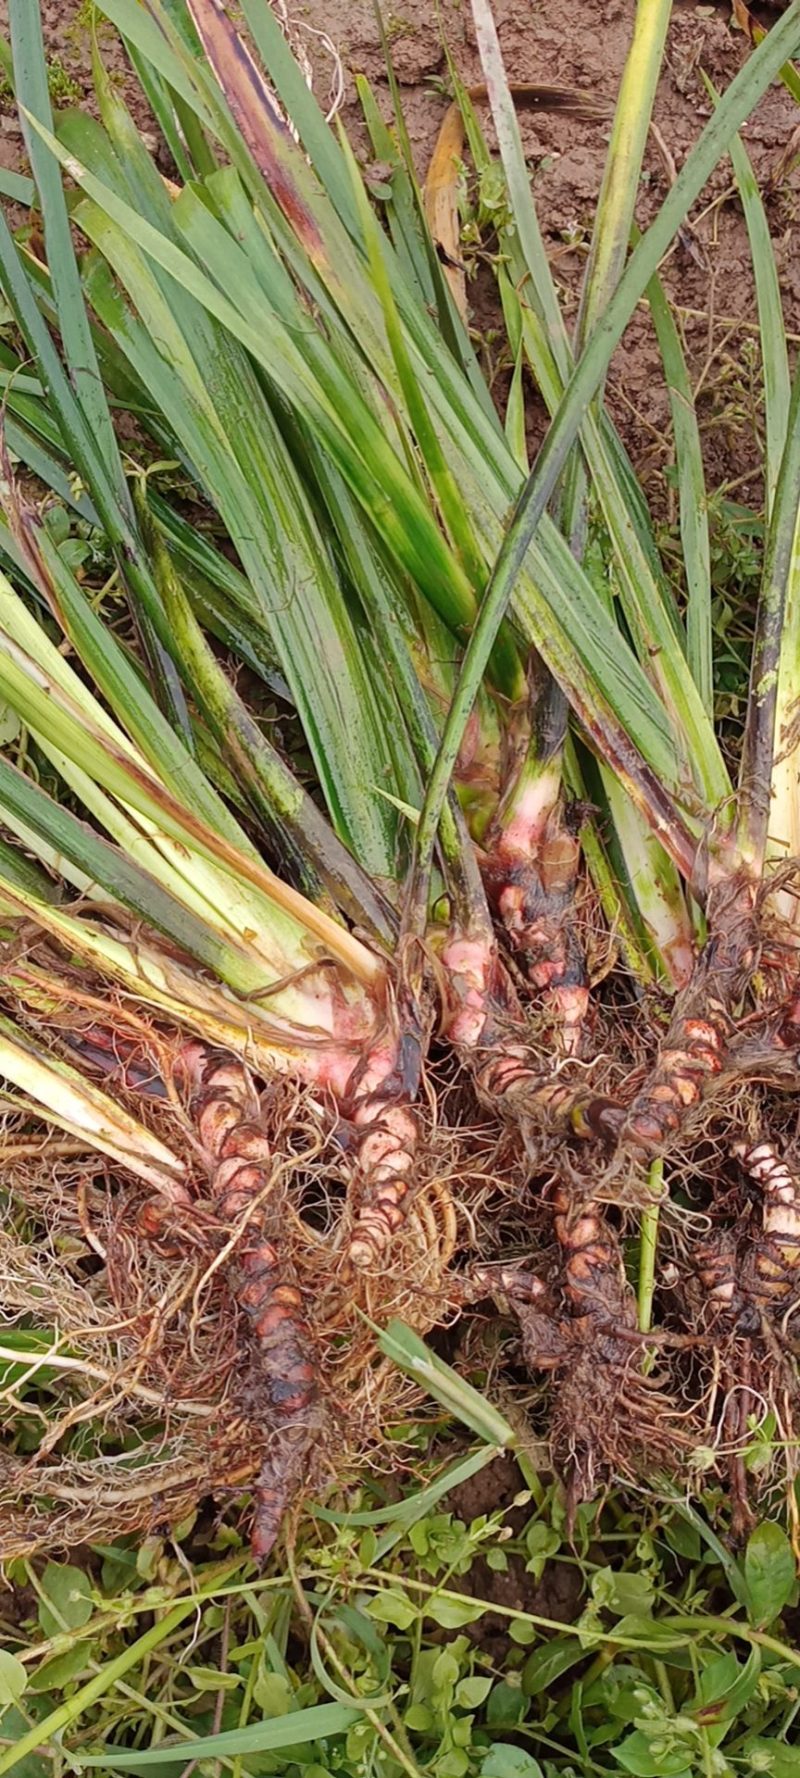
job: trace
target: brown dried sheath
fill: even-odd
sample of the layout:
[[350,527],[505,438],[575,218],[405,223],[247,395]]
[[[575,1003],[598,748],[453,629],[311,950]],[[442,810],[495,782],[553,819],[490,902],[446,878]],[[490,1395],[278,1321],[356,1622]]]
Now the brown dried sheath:
[[[273,1547],[287,1505],[318,1423],[316,1371],[301,1297],[288,1266],[268,1228],[275,1228],[280,1208],[268,1198],[244,1227],[234,1262],[233,1295],[250,1319],[254,1343],[257,1413],[264,1418],[269,1447],[255,1489],[251,1545],[256,1558],[263,1561]],[[272,1149],[248,1071],[235,1057],[194,1042],[182,1052],[182,1068],[194,1087],[193,1110],[211,1171],[211,1192],[221,1221],[228,1231],[243,1221],[269,1187]]]

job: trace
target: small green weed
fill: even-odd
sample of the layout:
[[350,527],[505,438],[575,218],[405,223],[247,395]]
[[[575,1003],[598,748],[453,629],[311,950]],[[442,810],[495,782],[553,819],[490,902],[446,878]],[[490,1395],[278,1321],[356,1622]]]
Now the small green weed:
[[60,58],[56,55],[48,62],[48,86],[51,99],[55,106],[65,106],[78,103],[81,97],[81,88],[78,82],[68,70]]
[[[262,1580],[231,1527],[216,1531],[194,1517],[167,1537],[94,1549],[85,1565],[12,1563],[16,1610],[3,1624],[0,1656],[0,1772],[42,1778],[72,1770],[185,1772],[196,1759],[201,1773],[357,1778],[571,1778],[623,1771],[640,1778],[729,1778],[755,1771],[796,1778],[800,1763],[791,1732],[800,1710],[800,1658],[792,1640],[798,1593],[793,1547],[781,1524],[769,1519],[754,1528],[740,1558],[724,1547],[710,1526],[719,1519],[719,1493],[709,1488],[706,1513],[669,1496],[580,1507],[569,1527],[562,1488],[486,1442],[464,1451],[457,1428],[439,1420],[435,1432],[418,1425],[419,1475],[405,1497],[388,1505],[371,1485],[354,1485],[341,1512],[311,1507],[284,1572]],[[468,1419],[479,1397],[430,1353],[425,1382],[437,1399],[453,1388]],[[504,1432],[500,1415],[484,1431]]]

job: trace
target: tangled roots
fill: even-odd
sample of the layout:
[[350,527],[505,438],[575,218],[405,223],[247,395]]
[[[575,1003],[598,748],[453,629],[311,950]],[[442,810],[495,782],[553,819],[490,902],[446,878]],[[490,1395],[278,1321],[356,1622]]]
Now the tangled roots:
[[[0,1230],[0,1287],[8,1327],[42,1329],[29,1380],[6,1387],[0,1486],[0,1556],[173,1523],[209,1494],[229,1509],[236,1494],[253,1494],[252,1548],[261,1561],[273,1546],[287,1505],[312,1480],[320,1488],[371,1463],[398,1421],[422,1412],[423,1396],[378,1352],[374,1328],[396,1315],[424,1333],[487,1294],[512,1307],[526,1366],[548,1397],[551,1450],[573,1506],[613,1477],[691,1476],[690,1455],[698,1441],[731,1455],[736,1522],[746,1518],[743,1403],[767,1403],[781,1428],[793,1427],[793,1326],[800,1299],[800,1168],[787,1089],[796,1086],[799,1025],[796,956],[767,942],[750,885],[740,883],[710,899],[711,938],[657,1045],[651,999],[636,1000],[619,977],[591,1018],[596,1054],[551,1052],[538,997],[532,1009],[487,932],[451,932],[439,956],[445,983],[441,1044],[425,1068],[426,1022],[407,1005],[368,1050],[337,1102],[274,1078],[261,1090],[238,1058],[136,1025],[126,1046],[124,1006],[115,1006],[111,1041],[98,1032],[96,1003],[81,1013],[95,1063],[154,1132],[189,1161],[186,1192],[145,1202],[143,1187],[63,1141],[43,1140],[31,1156],[29,1122],[0,1128],[8,1200]],[[651,1330],[641,1332],[625,1265],[631,1206],[644,1203],[652,1157],[666,1162]],[[25,1165],[7,1159],[24,1137]]]

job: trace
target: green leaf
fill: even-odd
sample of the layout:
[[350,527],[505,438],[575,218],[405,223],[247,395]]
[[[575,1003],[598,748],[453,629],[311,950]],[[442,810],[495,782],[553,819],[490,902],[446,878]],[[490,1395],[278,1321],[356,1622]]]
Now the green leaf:
[[41,1627],[46,1636],[51,1637],[61,1634],[66,1629],[77,1629],[87,1623],[94,1609],[90,1582],[84,1571],[73,1565],[48,1562],[40,1583],[44,1598],[40,1598],[38,1614]]
[[557,1552],[561,1544],[561,1536],[553,1527],[542,1520],[535,1520],[527,1529],[525,1539],[529,1559],[526,1564],[526,1571],[532,1574],[536,1580],[540,1579],[548,1559]]
[[794,1590],[796,1578],[794,1555],[788,1536],[778,1522],[764,1521],[750,1534],[745,1551],[744,1569],[748,1595],[748,1614],[755,1627],[764,1628],[775,1620],[788,1602]]
[[[632,254],[623,275],[571,377],[531,475],[518,499],[468,643],[418,829],[417,873],[428,874],[441,810],[479,685],[530,546],[584,423],[586,410],[603,381],[613,353],[638,302],[663,255],[730,140],[800,39],[800,19],[794,5],[772,30],[734,78],[675,181],[656,218]],[[667,808],[658,783],[650,781],[641,803],[679,867],[690,877],[696,849],[682,822],[676,822],[674,808]]]
[[416,1333],[395,1318],[379,1336],[379,1345],[384,1354],[409,1373],[453,1414],[489,1443],[502,1448],[513,1442],[515,1434],[512,1427],[491,1403],[430,1350]]
[[423,1704],[412,1704],[406,1711],[403,1719],[406,1727],[410,1730],[426,1734],[434,1727],[435,1718],[430,1708]]
[[744,1665],[740,1666],[734,1655],[729,1653],[711,1660],[701,1673],[694,1713],[702,1724],[710,1745],[715,1748],[723,1741],[731,1728],[739,1719],[759,1685],[762,1669],[761,1647],[754,1645]]
[[577,1637],[562,1637],[554,1636],[533,1651],[526,1661],[522,1671],[522,1688],[527,1696],[534,1697],[551,1689],[560,1677],[584,1659],[584,1652]]
[[768,1774],[770,1778],[800,1778],[800,1748],[789,1747],[785,1742],[777,1739],[756,1737],[740,1748],[741,1759],[749,1762],[746,1769],[752,1774],[761,1773]]
[[[767,517],[771,511],[786,435],[791,394],[791,380],[779,278],[770,226],[753,167],[742,138],[738,134],[731,140],[730,153],[748,234],[756,291],[764,385],[766,436],[765,488]],[[702,72],[704,83],[714,103],[718,103],[719,97],[707,75]]]
[[190,1666],[183,1669],[190,1681],[200,1693],[211,1691],[216,1692],[221,1690],[230,1692],[238,1689],[242,1683],[241,1676],[234,1673],[223,1673],[218,1668],[201,1666]]
[[495,1742],[490,1747],[481,1766],[482,1778],[543,1778],[541,1765],[524,1749],[504,1742]]
[[96,1657],[96,1648],[91,1638],[79,1642],[62,1654],[47,1660],[30,1676],[29,1689],[32,1693],[60,1693],[67,1684],[85,1672]]
[[701,1555],[701,1540],[696,1527],[675,1517],[664,1526],[664,1536],[671,1550],[693,1565],[699,1563]]
[[617,1747],[610,1750],[617,1763],[636,1778],[693,1778],[693,1771],[686,1763],[686,1748],[669,1749],[667,1746],[655,1753],[649,1739],[639,1731],[635,1731]]
[[456,1629],[477,1621],[490,1607],[485,1601],[471,1601],[464,1598],[450,1597],[440,1594],[432,1596],[425,1601],[423,1609],[425,1616],[430,1617],[438,1624],[447,1629]]
[[[0,1342],[4,1354],[0,1361],[0,1387],[19,1391],[23,1377],[27,1377],[33,1369],[32,1381],[36,1387],[46,1387],[58,1373],[56,1369],[38,1362],[40,1354],[53,1349],[55,1338],[54,1330],[25,1329],[10,1329],[1,1331]],[[13,1360],[9,1354],[19,1351],[19,1363]]]
[[367,1607],[370,1616],[379,1622],[391,1624],[402,1630],[407,1629],[419,1617],[419,1609],[404,1592],[393,1589],[385,1589],[371,1598]]
[[15,1656],[5,1649],[0,1649],[0,1706],[5,1707],[16,1704],[25,1692],[28,1678],[25,1667]]
[[255,1701],[266,1718],[272,1719],[287,1715],[293,1708],[295,1694],[291,1682],[283,1673],[261,1671],[256,1680],[253,1690]]
[[469,1710],[478,1708],[486,1699],[493,1685],[492,1675],[486,1677],[480,1676],[467,1677],[458,1683],[455,1693],[455,1704]]
[[33,181],[26,176],[3,167],[0,170],[0,195],[9,201],[29,209],[36,198],[36,188]]
[[50,131],[53,123],[44,50],[40,8],[25,0],[10,0],[9,12],[16,93],[28,153],[42,207],[48,263],[51,269],[60,333],[72,384],[95,444],[120,500],[126,501],[125,483],[112,422],[85,308],[59,166],[30,122],[34,119]]
[[606,1569],[597,1571],[592,1580],[592,1593],[597,1602],[619,1617],[634,1615],[640,1617],[646,1614],[652,1607],[654,1592],[652,1580],[648,1574]]
[[330,1524],[352,1527],[399,1524],[403,1528],[426,1516],[444,1496],[479,1472],[495,1459],[494,1449],[483,1446],[466,1457],[448,1466],[436,1480],[424,1489],[413,1492],[406,1498],[387,1506],[348,1513],[313,1505],[313,1515]]
[[138,1773],[139,1769],[181,1762],[247,1754],[287,1748],[301,1748],[325,1738],[341,1735],[353,1724],[361,1720],[363,1712],[357,1707],[334,1704],[310,1707],[273,1721],[262,1722],[196,1740],[163,1740],[157,1748],[147,1751],[126,1752],[109,1745],[100,1754],[80,1756],[80,1766],[87,1768],[95,1767],[128,1770]]
[[513,1727],[524,1718],[527,1706],[525,1694],[519,1684],[513,1685],[506,1681],[502,1680],[495,1684],[487,1701],[486,1710],[486,1723],[491,1728]]
[[687,651],[689,665],[706,711],[713,717],[713,647],[711,609],[711,571],[706,489],[700,432],[695,409],[693,391],[676,323],[660,280],[656,275],[648,286],[647,296],[661,354],[670,400],[680,504],[680,530],[687,587]]

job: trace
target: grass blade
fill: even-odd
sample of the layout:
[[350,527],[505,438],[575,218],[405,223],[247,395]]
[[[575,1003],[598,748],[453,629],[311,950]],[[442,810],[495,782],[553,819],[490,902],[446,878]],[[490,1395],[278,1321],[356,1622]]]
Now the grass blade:
[[[201,1760],[251,1754],[286,1748],[305,1747],[333,1736],[341,1735],[362,1717],[363,1711],[372,1708],[369,1698],[365,1698],[362,1711],[357,1705],[330,1704],[313,1706],[242,1728],[211,1735],[196,1740],[162,1741],[158,1747],[149,1751],[127,1752],[109,1744],[100,1755],[80,1755],[80,1767],[88,1769],[99,1767],[138,1772],[142,1768],[174,1765],[176,1761]],[[0,1773],[5,1769],[0,1761]]]
[[648,300],[667,382],[673,426],[679,497],[680,527],[687,586],[687,653],[690,670],[708,715],[713,719],[713,644],[711,598],[711,569],[706,490],[701,441],[691,384],[676,324],[659,278],[655,275],[648,287]]
[[126,488],[114,432],[85,309],[59,169],[25,115],[34,116],[48,131],[53,129],[40,10],[28,0],[10,0],[9,12],[16,92],[22,118],[26,146],[41,204],[48,263],[51,269],[60,331],[73,388],[119,499],[126,501]]
[[379,1337],[379,1346],[383,1353],[420,1383],[451,1413],[492,1446],[503,1448],[513,1444],[516,1436],[510,1424],[490,1402],[433,1353],[419,1336],[401,1321],[393,1319]]
[[756,292],[764,383],[766,430],[765,488],[767,516],[771,511],[786,437],[791,397],[791,382],[780,288],[774,250],[767,217],[752,165],[741,138],[737,134],[730,143],[730,152],[749,237]]
[[[477,689],[530,544],[581,429],[586,408],[601,385],[616,346],[661,257],[730,140],[800,39],[800,0],[796,0],[733,81],[685,163],[655,220],[635,249],[620,282],[565,389],[564,396],[532,472],[519,499],[467,647],[458,689],[452,704],[417,833],[417,871],[427,876],[440,811]],[[694,851],[691,841],[673,828],[678,863],[685,874],[691,873]],[[658,798],[657,825],[663,821],[663,800]]]
[[[797,664],[795,631],[786,625],[787,604],[797,576],[797,549],[800,520],[800,371],[795,373],[785,444],[767,537],[754,640],[741,768],[738,829],[740,847],[759,875],[763,869],[770,823],[777,820],[785,831],[785,811],[772,811],[771,795],[776,746],[782,751],[796,711]],[[781,724],[778,730],[779,684],[783,668]]]

